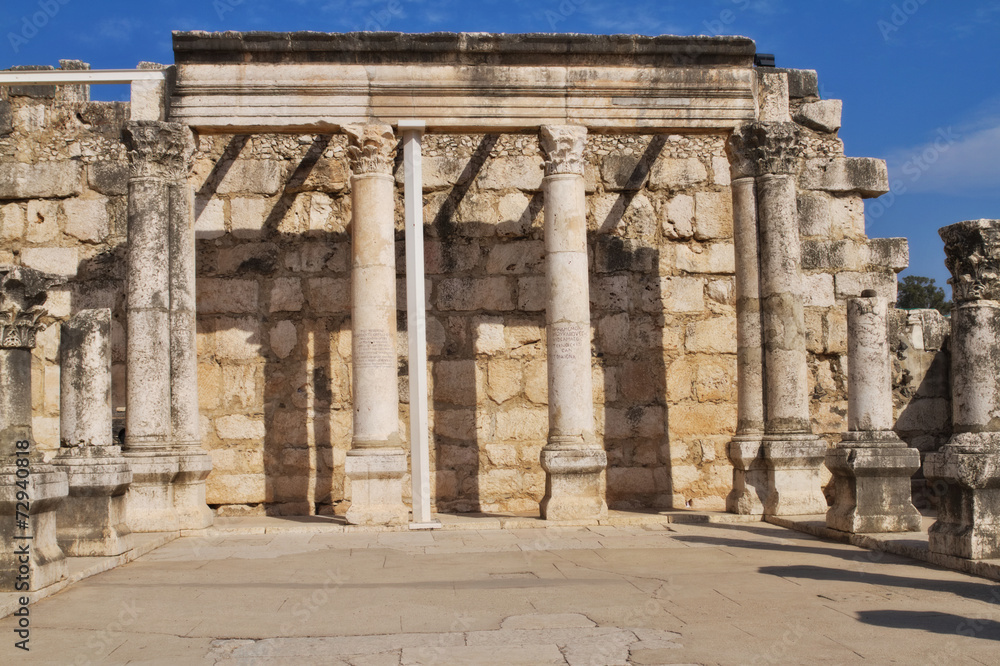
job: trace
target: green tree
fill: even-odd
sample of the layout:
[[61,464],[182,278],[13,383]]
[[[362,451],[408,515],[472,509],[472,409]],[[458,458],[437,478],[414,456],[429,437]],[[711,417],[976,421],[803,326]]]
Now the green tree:
[[946,315],[950,313],[951,303],[945,299],[945,293],[942,288],[937,287],[933,278],[910,275],[902,278],[898,283],[897,298],[897,307],[901,309],[935,309]]

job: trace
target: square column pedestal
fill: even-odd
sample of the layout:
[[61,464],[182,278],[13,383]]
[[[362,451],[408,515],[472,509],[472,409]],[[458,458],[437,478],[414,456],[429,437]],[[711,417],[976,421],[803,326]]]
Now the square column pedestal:
[[131,450],[124,454],[133,474],[133,479],[127,495],[127,508],[129,524],[133,531],[138,533],[175,531],[180,528],[177,513],[175,509],[172,483],[179,473],[179,464],[177,455],[169,451]]
[[853,433],[846,433],[844,441],[826,454],[826,464],[834,476],[832,484],[834,503],[827,513],[826,523],[828,528],[851,533],[876,533],[918,531],[921,526],[921,516],[912,504],[910,478],[920,467],[920,456],[918,451],[907,446],[892,435],[882,441],[863,440],[868,433],[857,433],[862,439],[848,439]]
[[57,533],[59,545],[67,556],[82,557],[116,556],[132,549],[132,535],[126,519],[126,494],[132,479],[132,472],[116,447],[109,454],[96,447],[74,447],[61,450],[52,463],[67,474],[70,495],[59,512]]
[[930,481],[944,481],[948,487],[941,499],[937,520],[929,530],[929,550],[933,552],[971,559],[1000,559],[1000,450],[986,451],[965,451],[950,444],[940,451],[927,454],[924,463],[924,475]]
[[[17,466],[10,465],[0,468],[0,511],[4,517],[0,524],[0,537],[4,545],[0,560],[0,591],[13,592],[17,590],[18,576],[27,573],[29,581],[28,591],[40,590],[65,578],[68,571],[66,558],[57,541],[56,522],[57,511],[61,511],[69,489],[66,474],[48,465],[36,462],[30,466],[30,473],[26,479],[17,476]],[[17,492],[23,490],[15,484],[19,481],[27,481],[28,510],[24,512],[24,505],[18,506]],[[28,515],[28,530],[19,529],[14,517],[18,508]],[[29,553],[29,562],[26,570],[16,551],[26,545]],[[25,539],[23,535],[30,535],[32,539]]]
[[764,514],[780,516],[821,514],[827,511],[827,502],[822,492],[820,472],[827,451],[827,443],[811,435],[783,435],[781,439],[770,440],[766,435],[761,445],[767,477],[768,492],[764,500]]
[[402,500],[402,480],[407,470],[407,459],[404,451],[370,452],[363,450],[348,451],[345,461],[345,474],[350,481],[351,491],[351,506],[346,515],[348,523],[360,525],[403,525],[409,521],[409,508]]
[[600,518],[606,517],[608,511],[601,486],[601,474],[607,466],[607,453],[602,450],[552,450],[546,449],[541,452],[541,465],[546,473],[546,492],[541,504],[541,514],[548,520],[574,520]]

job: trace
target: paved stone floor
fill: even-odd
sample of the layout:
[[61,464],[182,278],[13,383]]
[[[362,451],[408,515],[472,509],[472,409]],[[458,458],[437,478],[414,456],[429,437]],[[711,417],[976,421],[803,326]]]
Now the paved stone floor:
[[826,542],[776,526],[755,523],[732,525],[663,525],[372,533],[222,534],[178,539],[134,562],[83,581],[31,607],[31,653],[14,650],[14,617],[0,621],[0,664],[343,664],[375,666],[405,664],[934,664],[997,664],[1000,658],[1000,587],[988,581],[852,546]]

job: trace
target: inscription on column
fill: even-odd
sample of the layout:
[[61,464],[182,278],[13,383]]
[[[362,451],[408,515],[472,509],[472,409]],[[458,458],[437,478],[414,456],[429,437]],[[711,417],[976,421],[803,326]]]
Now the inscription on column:
[[396,368],[396,350],[390,339],[389,335],[386,331],[378,329],[364,329],[354,333],[357,343],[354,353],[354,362],[356,368]]
[[554,359],[565,360],[575,360],[581,357],[580,352],[584,342],[590,342],[586,338],[588,331],[581,327],[570,327],[560,326],[553,329],[550,333],[552,340],[552,346],[551,351]]

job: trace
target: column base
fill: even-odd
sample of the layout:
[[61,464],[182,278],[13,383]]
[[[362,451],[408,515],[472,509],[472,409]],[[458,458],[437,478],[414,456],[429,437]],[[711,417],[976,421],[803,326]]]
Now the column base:
[[769,488],[767,470],[763,458],[762,442],[760,436],[738,436],[729,443],[727,451],[729,459],[733,465],[733,489],[727,497],[726,506],[728,512],[743,515],[763,515],[766,496]]
[[850,533],[875,533],[919,531],[921,527],[921,516],[912,503],[910,478],[920,467],[920,457],[917,449],[909,448],[893,435],[888,438],[876,433],[866,441],[865,433],[848,433],[843,442],[826,453],[826,464],[833,474],[834,503],[827,512],[826,523],[828,528]]
[[[41,590],[67,577],[68,565],[57,539],[57,512],[64,502],[69,490],[66,473],[40,461],[31,465],[28,479],[19,479],[16,475],[17,467],[13,465],[0,467],[0,510],[4,519],[0,522],[0,537],[5,545],[0,558],[0,592],[24,592]],[[16,551],[26,545],[29,554],[27,588],[18,589],[26,580],[18,580],[22,564]],[[21,480],[27,481],[29,510],[24,511],[24,505],[18,508],[17,491],[24,490],[15,484]],[[18,529],[14,516],[19,508],[28,515],[28,530]],[[19,539],[18,535],[30,534],[32,539]]]
[[[1000,451],[983,447],[979,451],[972,441],[967,432],[960,440],[958,435],[938,452],[927,454],[924,465],[924,475],[930,481],[943,481],[947,488],[941,499],[937,521],[929,528],[929,548],[931,552],[976,560],[1000,558]],[[983,433],[990,436],[996,433]]]
[[345,462],[345,473],[351,483],[351,506],[345,517],[350,524],[361,525],[403,525],[409,521],[409,508],[402,501],[402,480],[407,470],[406,455],[403,451],[391,450],[383,452],[373,449],[348,452]]
[[126,451],[124,455],[130,466],[134,476],[127,495],[127,513],[131,530],[136,533],[167,532],[177,531],[179,527],[178,517],[174,505],[174,496],[172,483],[179,471],[178,455],[163,450],[151,451]]
[[764,498],[764,515],[780,516],[819,514],[827,512],[827,502],[822,492],[820,472],[827,449],[826,442],[811,435],[783,435],[779,436],[765,436],[762,441],[763,457],[766,468],[768,490]]
[[608,507],[601,491],[600,475],[607,467],[607,455],[603,449],[583,449],[543,449],[541,453],[541,465],[546,473],[546,492],[540,504],[541,518],[554,521],[607,518]]
[[132,479],[132,473],[118,447],[94,447],[61,448],[52,464],[67,475],[69,487],[68,498],[59,511],[57,530],[58,544],[67,556],[78,557],[116,556],[132,549],[132,538],[127,519],[126,494]]
[[214,512],[207,506],[206,493],[206,480],[212,469],[211,455],[201,449],[192,447],[188,450],[181,450],[178,454],[178,473],[172,483],[173,500],[179,528],[189,530],[205,529],[214,523]]

